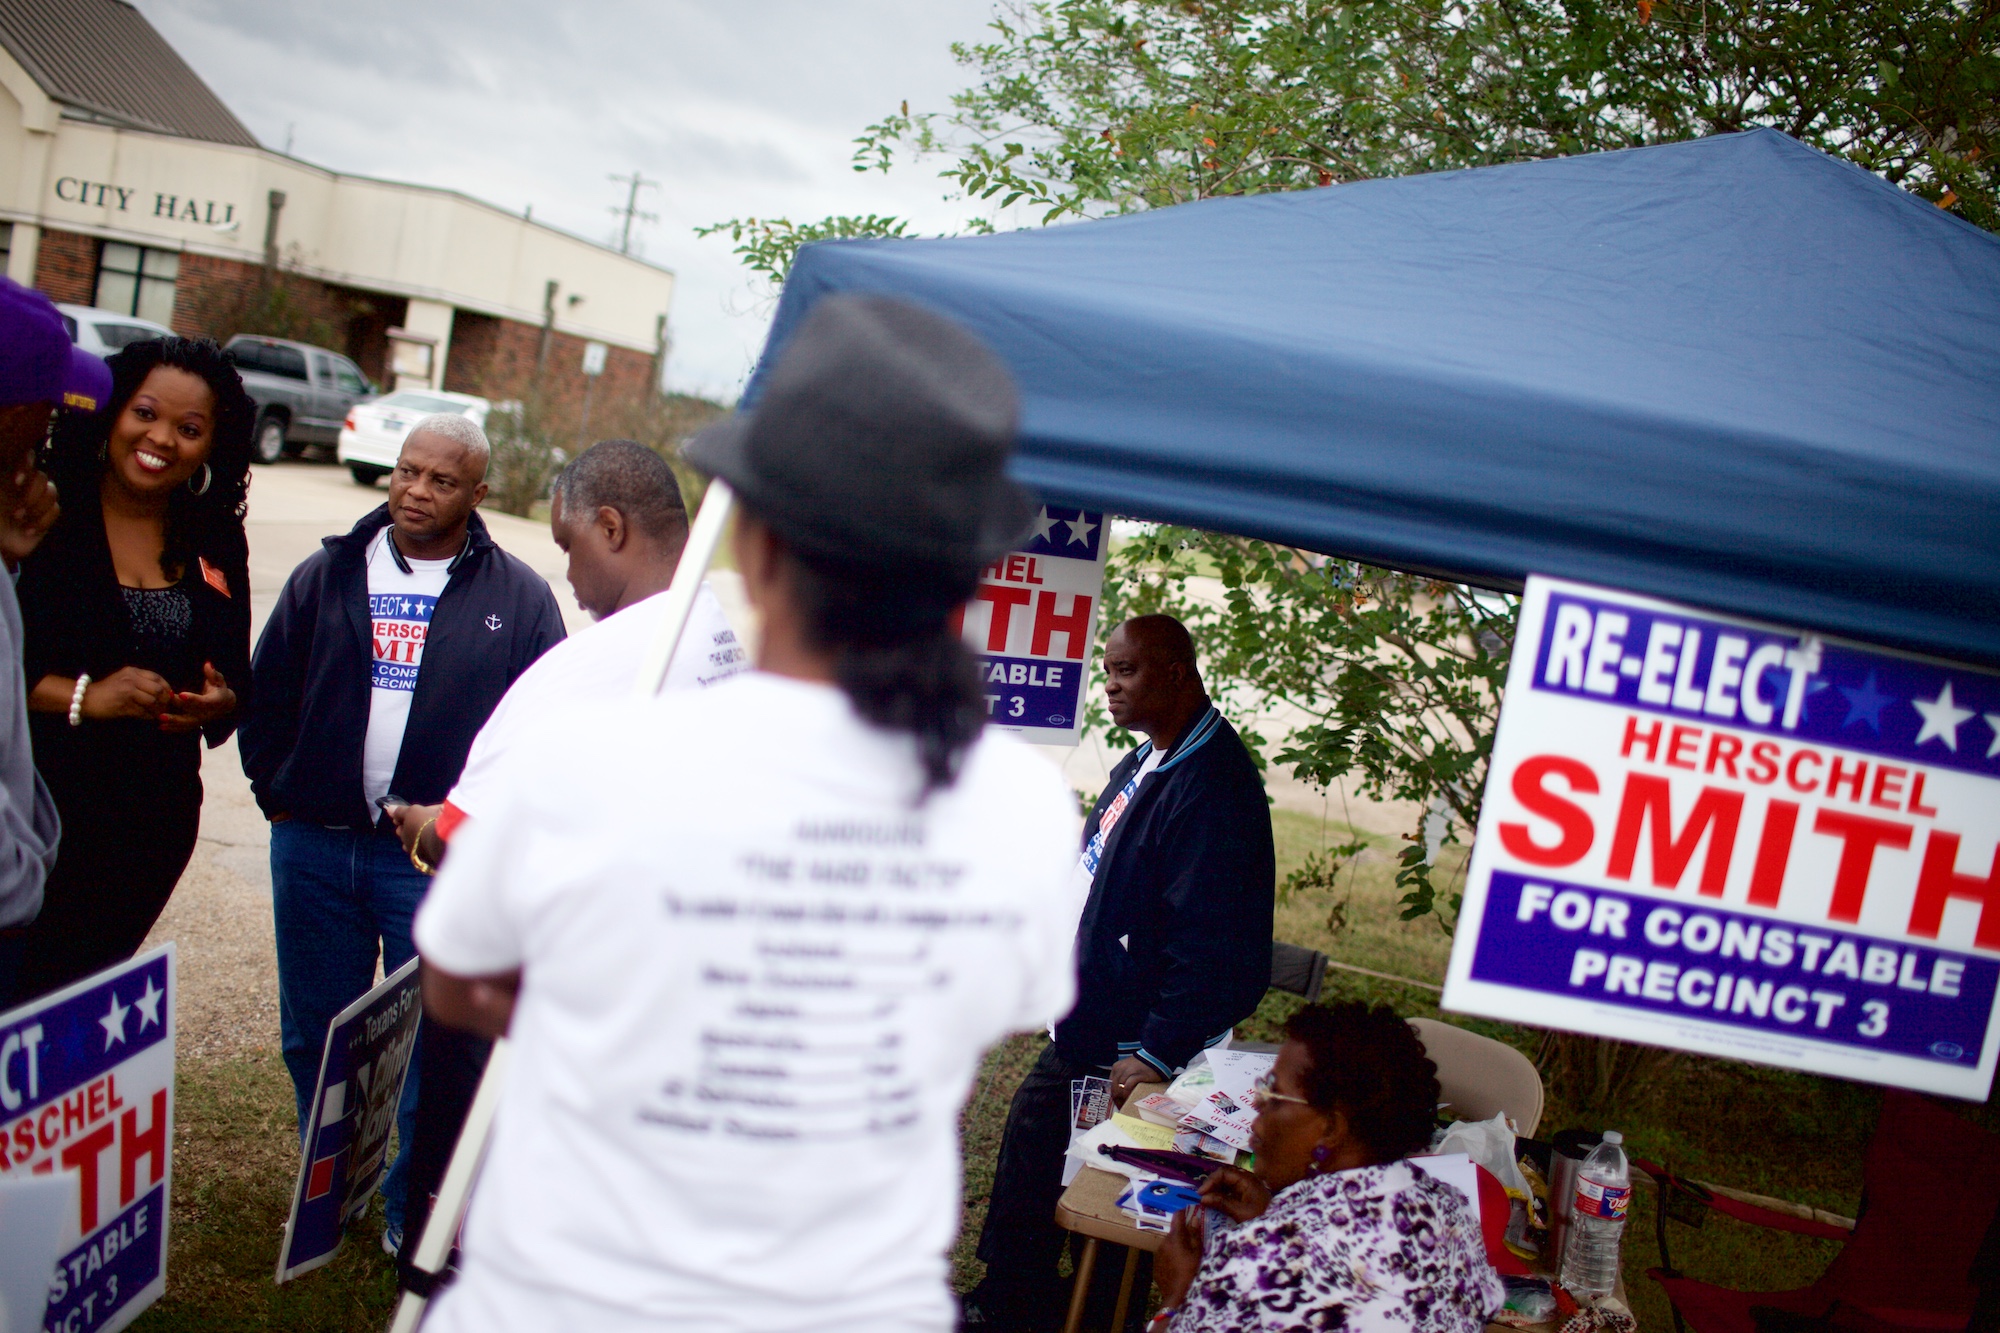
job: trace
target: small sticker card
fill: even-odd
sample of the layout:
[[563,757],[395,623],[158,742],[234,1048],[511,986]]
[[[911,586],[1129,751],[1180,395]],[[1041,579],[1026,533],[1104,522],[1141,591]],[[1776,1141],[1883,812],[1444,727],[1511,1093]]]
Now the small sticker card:
[[1092,1075],[1080,1080],[1073,1080],[1071,1085],[1072,1125],[1075,1130],[1087,1130],[1104,1121],[1111,1113],[1109,1079]]

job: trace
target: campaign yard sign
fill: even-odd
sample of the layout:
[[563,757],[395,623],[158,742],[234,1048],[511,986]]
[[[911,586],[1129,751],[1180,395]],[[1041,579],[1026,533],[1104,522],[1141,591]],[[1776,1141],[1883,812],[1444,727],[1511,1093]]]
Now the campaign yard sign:
[[1109,541],[1103,513],[1046,504],[1039,508],[1030,537],[1022,547],[993,561],[983,573],[973,600],[957,616],[958,627],[978,659],[990,721],[1038,744],[1077,745]]
[[1444,997],[1447,1009],[1974,1099],[1987,1097],[2000,1040],[1994,1020],[2000,945],[2000,678],[1987,672],[1713,614],[1609,590],[1535,577],[1528,582]]
[[126,1327],[164,1292],[171,1162],[176,980],[172,943],[0,1015],[0,1176],[36,1176],[71,1171],[77,1178],[75,1211],[66,1218],[60,1255],[51,1274],[44,1327],[64,1333],[109,1333]]
[[417,959],[413,958],[339,1013],[330,1024],[302,1151],[302,1160],[278,1261],[276,1280],[279,1284],[332,1261],[342,1244],[346,1222],[364,1211],[382,1176],[389,1138],[416,1042],[422,1003]]

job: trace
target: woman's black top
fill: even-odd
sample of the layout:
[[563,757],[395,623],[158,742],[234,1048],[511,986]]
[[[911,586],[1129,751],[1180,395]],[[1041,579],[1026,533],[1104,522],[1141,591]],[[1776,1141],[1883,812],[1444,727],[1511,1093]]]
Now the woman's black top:
[[[61,517],[34,553],[23,562],[17,589],[24,622],[24,667],[30,687],[45,676],[106,678],[129,665],[155,671],[179,691],[202,691],[204,662],[213,663],[239,699],[235,712],[203,728],[211,747],[229,738],[248,701],[250,616],[246,542],[239,522],[207,536],[177,583],[167,589],[133,589],[120,586],[111,556],[95,486],[80,494],[64,493]],[[194,734],[165,735],[153,720],[88,721],[70,728],[66,713],[30,712],[37,764],[54,789],[75,781],[128,783],[145,774],[193,777],[199,773],[199,745]]]

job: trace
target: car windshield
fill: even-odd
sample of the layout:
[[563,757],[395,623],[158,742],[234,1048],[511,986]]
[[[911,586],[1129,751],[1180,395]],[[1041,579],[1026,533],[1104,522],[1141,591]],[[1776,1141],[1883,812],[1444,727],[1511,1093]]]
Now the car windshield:
[[376,406],[400,408],[428,413],[443,413],[463,415],[467,409],[467,404],[414,391],[400,391],[377,400]]
[[247,340],[232,343],[226,350],[241,370],[257,371],[300,380],[309,379],[303,354],[295,348],[269,343]]
[[119,350],[135,342],[164,336],[156,330],[141,325],[110,323],[95,324],[95,332],[105,346],[113,350]]

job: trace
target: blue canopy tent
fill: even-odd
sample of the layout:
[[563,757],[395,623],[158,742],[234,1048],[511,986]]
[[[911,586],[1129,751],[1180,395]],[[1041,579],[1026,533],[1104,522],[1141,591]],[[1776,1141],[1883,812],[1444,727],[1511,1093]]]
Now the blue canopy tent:
[[1538,571],[1962,659],[2000,664],[2000,240],[1845,163],[1763,130],[1659,147],[1197,204],[1069,226],[958,239],[837,242],[803,249],[787,283],[763,363],[827,292],[900,295],[953,316],[980,333],[1015,370],[1025,399],[1017,475],[1050,500],[1248,535],[1392,566],[1507,587]]

